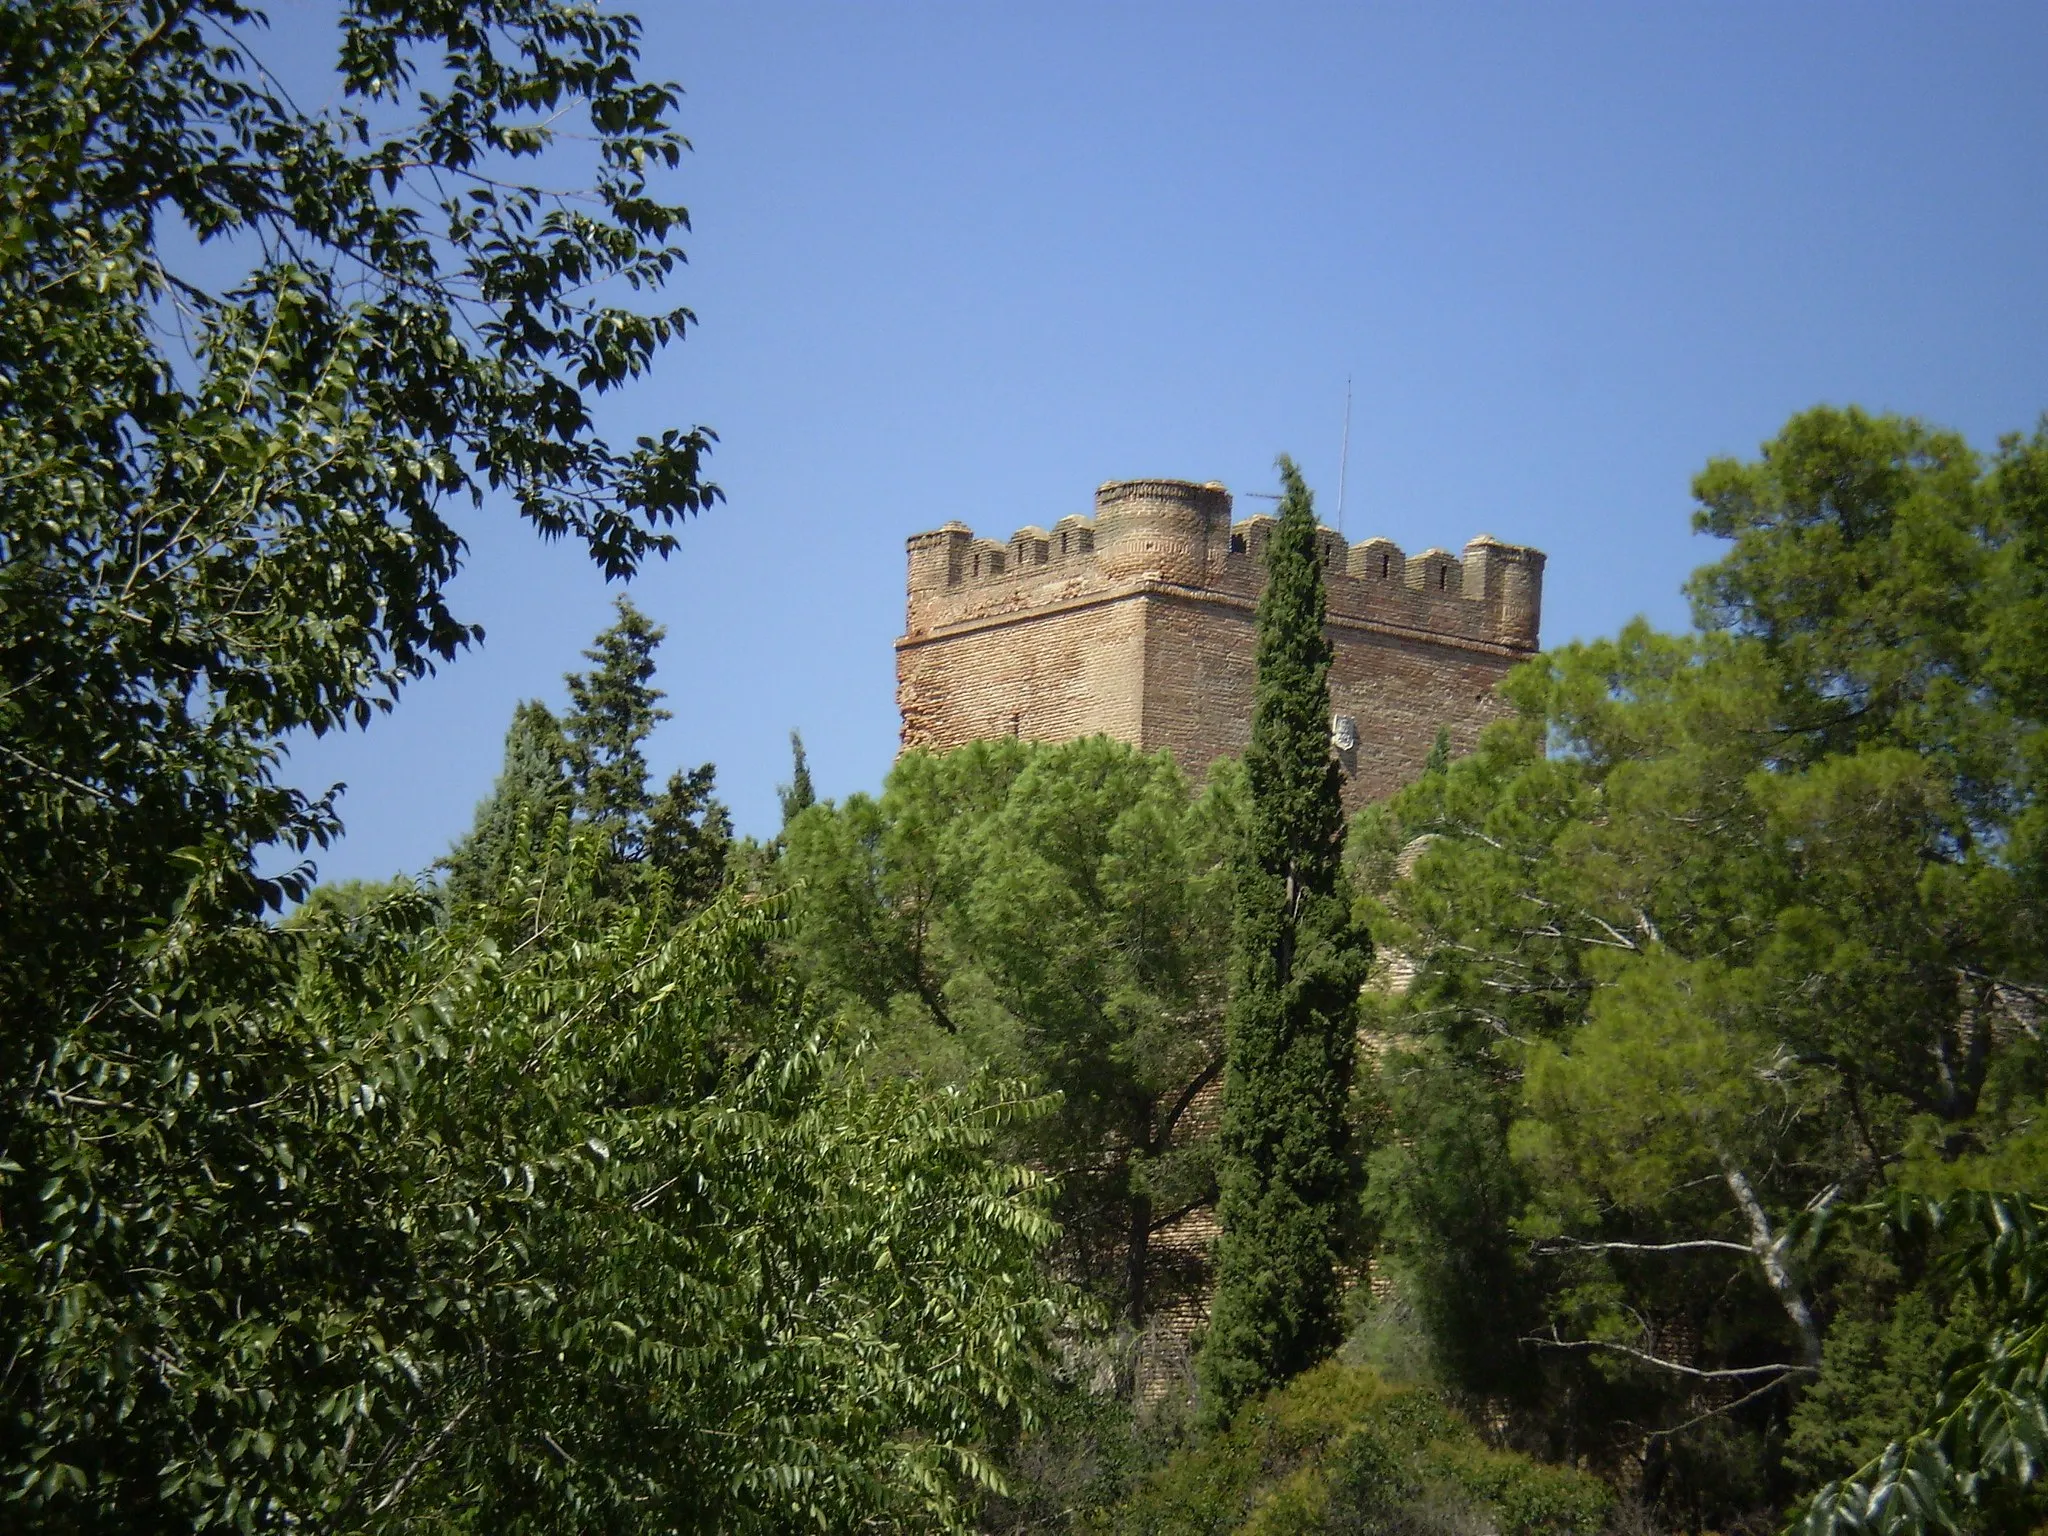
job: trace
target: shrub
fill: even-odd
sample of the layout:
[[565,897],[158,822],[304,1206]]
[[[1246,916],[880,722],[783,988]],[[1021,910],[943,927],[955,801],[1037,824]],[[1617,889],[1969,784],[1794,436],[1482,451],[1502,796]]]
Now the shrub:
[[1228,1428],[1169,1461],[1091,1528],[1108,1536],[1179,1536],[1183,1533],[1258,1536],[1321,1532],[1414,1533],[1419,1536],[1587,1536],[1605,1527],[1614,1506],[1613,1491],[1589,1474],[1488,1447],[1438,1393],[1390,1386],[1371,1369],[1332,1362],[1249,1404]]

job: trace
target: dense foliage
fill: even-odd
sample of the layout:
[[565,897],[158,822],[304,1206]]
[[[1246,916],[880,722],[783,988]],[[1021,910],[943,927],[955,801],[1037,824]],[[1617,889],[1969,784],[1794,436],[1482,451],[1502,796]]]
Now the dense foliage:
[[1531,1434],[1611,1465],[1644,1454],[1648,1488],[1680,1517],[1725,1520],[1852,1470],[1918,1421],[1948,1346],[1984,1334],[1980,1303],[1923,1253],[1895,1243],[1829,1214],[1885,1191],[2036,1185],[2041,1176],[2044,830],[2048,657],[2039,620],[2048,567],[2048,435],[2008,443],[1987,466],[1957,438],[1898,419],[1821,409],[1794,419],[1755,463],[1715,462],[1698,478],[1699,526],[1732,546],[1693,582],[1699,632],[1672,638],[1635,625],[1615,640],[1564,647],[1509,681],[1519,717],[1358,825],[1351,850],[1379,933],[1416,964],[1413,986],[1378,1010],[1395,1045],[1379,1076],[1387,1120],[1373,1164],[1369,1208],[1443,1372],[1464,1388],[1518,1401]]
[[412,1047],[405,1059],[333,1087],[341,1103],[366,1080],[377,1093],[357,1140],[381,1154],[356,1182],[398,1195],[377,1246],[414,1307],[405,1336],[383,1317],[325,1320],[330,1355],[374,1321],[379,1347],[357,1379],[323,1383],[361,1427],[335,1471],[342,1503],[389,1515],[388,1525],[543,1531],[593,1523],[633,1530],[840,1529],[871,1519],[943,1524],[957,1516],[960,1492],[987,1478],[982,1448],[1020,1411],[1052,1303],[1033,1258],[1052,1234],[1042,1178],[988,1158],[995,1137],[1040,1106],[992,1083],[936,1096],[903,1083],[870,1084],[768,956],[768,913],[720,905],[681,925],[658,898],[618,914],[604,897],[603,848],[585,838],[515,883],[487,920],[395,941],[376,915],[330,928],[315,921],[300,1017],[356,1031],[360,1053],[387,1033]]
[[[958,1527],[976,1516],[1087,1524],[1058,1490],[1096,1476],[1108,1529],[1588,1532],[1615,1515],[1610,1488],[1499,1443],[1597,1468],[1671,1526],[1759,1526],[1798,1508],[1806,1536],[2032,1528],[2044,1515],[2048,1048],[2048,426],[1985,457],[1916,421],[1821,409],[1697,479],[1698,525],[1729,546],[1694,582],[1697,629],[1563,647],[1507,684],[1517,716],[1354,825],[1344,890],[1314,516],[1293,466],[1270,550],[1252,750],[1196,794],[1172,762],[1102,740],[905,755],[880,796],[817,804],[799,740],[779,838],[735,861],[708,765],[649,786],[659,627],[623,601],[561,712],[519,707],[499,783],[437,886],[310,891],[312,868],[258,872],[335,834],[335,809],[276,782],[288,734],[360,725],[478,636],[448,608],[462,506],[496,502],[625,578],[711,501],[701,428],[614,448],[595,431],[594,400],[642,373],[691,316],[655,305],[688,220],[655,180],[679,163],[675,88],[637,79],[635,21],[571,0],[347,0],[334,11],[336,106],[304,111],[256,56],[264,18],[236,0],[0,0],[0,1524],[57,1530],[676,1531]],[[1204,1362],[1209,1428],[1177,1451],[1132,1413],[1133,1374],[1073,1324],[1101,1309],[1132,1339],[1207,1283],[1187,1219],[1220,1196],[1219,1283]],[[1372,1144],[1353,1350],[1409,1380],[1331,1364],[1360,1141]],[[987,1501],[1048,1437],[1027,1434],[1055,1374],[1071,1454],[1034,1489]],[[1379,1061],[1363,1103],[1349,1096],[1359,1015]],[[1393,952],[1364,1005],[1367,923]]]
[[1229,984],[1216,1289],[1201,1365],[1205,1415],[1220,1425],[1249,1397],[1294,1375],[1327,1354],[1340,1339],[1338,1262],[1355,1187],[1349,1105],[1356,1025],[1355,1000],[1371,950],[1352,918],[1339,867],[1344,836],[1338,767],[1330,744],[1329,643],[1325,635],[1321,558],[1310,494],[1291,461],[1280,460],[1285,492],[1267,547],[1268,578],[1258,607],[1257,688],[1250,743],[1244,759],[1246,828],[1235,881]]
[[[356,0],[336,10],[339,107],[302,112],[251,52],[263,18],[233,2],[0,4],[0,944],[0,1522],[11,1529],[708,1530],[954,1525],[1029,1401],[1052,1297],[1037,1255],[1052,1234],[1043,1179],[994,1155],[1038,1102],[974,1077],[947,1091],[873,1079],[775,960],[776,908],[708,897],[686,854],[717,840],[707,774],[650,797],[629,771],[655,702],[641,667],[660,632],[623,608],[565,722],[529,705],[516,718],[504,780],[452,902],[407,888],[324,891],[282,928],[261,914],[308,889],[310,867],[260,879],[265,850],[311,848],[338,824],[273,777],[288,731],[357,725],[475,637],[443,601],[461,552],[449,506],[493,491],[548,537],[573,536],[615,577],[670,547],[669,523],[709,502],[699,431],[614,450],[593,432],[590,399],[638,374],[689,317],[622,305],[662,285],[685,217],[648,180],[678,162],[674,88],[635,80],[635,21],[566,0]],[[588,189],[564,193],[553,143],[573,134]]]
[[539,859],[557,822],[569,821],[578,798],[569,770],[567,737],[557,716],[537,699],[519,702],[506,733],[501,770],[488,797],[478,805],[471,828],[440,862],[446,899],[460,909],[487,902],[508,886],[517,871]]
[[1427,1535],[1489,1530],[1504,1536],[1589,1536],[1605,1528],[1615,1502],[1613,1490],[1586,1472],[1544,1465],[1515,1453],[1493,1449],[1435,1393],[1414,1387],[1392,1387],[1368,1369],[1330,1362],[1301,1375],[1287,1386],[1252,1401],[1223,1432],[1183,1451],[1138,1484],[1128,1498],[1089,1527],[1111,1536],[1291,1536],[1385,1530]]
[[658,704],[664,693],[653,685],[655,653],[666,634],[623,596],[616,601],[617,618],[584,654],[594,667],[565,677],[570,707],[560,719],[537,700],[519,703],[507,734],[503,767],[490,796],[478,807],[472,827],[442,862],[447,894],[456,907],[494,899],[511,869],[534,858],[558,817],[596,830],[608,849],[607,878],[614,899],[627,900],[659,892],[689,907],[709,900],[723,883],[732,844],[730,815],[714,796],[715,765],[672,772],[661,792],[652,791],[644,748],[649,734],[670,714]]
[[[157,1503],[251,1520],[264,1502],[221,1469],[276,1456],[285,1487],[345,1433],[333,1407],[312,1435],[320,1397],[265,1392],[276,1338],[300,1306],[291,1259],[246,1245],[311,1234],[308,1287],[344,1284],[349,1222],[299,1185],[343,1193],[354,1154],[272,1123],[277,1106],[327,1089],[352,1046],[306,1028],[277,1001],[294,968],[289,947],[246,919],[306,885],[306,869],[269,882],[254,873],[264,843],[307,846],[335,829],[331,810],[274,784],[283,733],[360,721],[472,636],[442,601],[461,546],[443,513],[451,499],[498,488],[545,534],[577,536],[616,574],[669,545],[664,526],[716,495],[699,477],[702,433],[614,450],[593,433],[584,398],[636,375],[687,316],[620,307],[618,284],[651,291],[675,264],[683,211],[654,196],[648,176],[678,161],[673,89],[634,78],[634,21],[548,0],[489,5],[351,4],[338,14],[339,108],[302,112],[248,51],[260,17],[229,0],[174,5],[68,0],[0,10],[0,786],[0,1331],[7,1339],[0,1458],[12,1494],[63,1505],[69,1521],[156,1524]],[[587,134],[592,190],[573,200],[531,181],[535,157],[571,129]],[[193,236],[211,253],[190,271],[177,264]]]
[[1966,1192],[1939,1199],[1909,1194],[1891,1201],[1885,1213],[1893,1240],[1912,1247],[1947,1238],[1946,1278],[1969,1280],[1985,1306],[1942,1359],[1937,1391],[1917,1393],[1913,1431],[1891,1441],[1859,1468],[1815,1493],[1795,1528],[1799,1536],[1899,1536],[1928,1530],[2038,1528],[2041,1502],[2033,1490],[2048,1456],[2048,1208],[2036,1197]]
[[158,1306],[132,1344],[59,1278],[48,1298],[73,1324],[37,1402],[45,1436],[29,1501],[66,1525],[289,1524],[384,1530],[704,1530],[842,1528],[873,1517],[946,1524],[988,1470],[982,1450],[1022,1409],[1053,1302],[1033,1258],[1052,1233],[1042,1177],[990,1160],[988,1148],[1033,1103],[992,1083],[936,1096],[903,1083],[871,1085],[767,956],[771,914],[723,904],[683,923],[657,898],[621,912],[605,896],[603,841],[590,832],[515,875],[498,904],[451,928],[411,891],[351,912],[316,902],[290,930],[297,974],[266,999],[213,1012],[266,1098],[260,1107],[190,1098],[156,1133],[94,1150],[92,1173],[152,1181],[163,1150],[191,1146],[211,1177],[133,1243],[149,1264]]
[[1197,797],[1172,762],[1099,737],[1053,747],[1013,740],[978,743],[942,757],[909,752],[894,767],[882,795],[814,805],[790,822],[781,874],[794,887],[798,964],[878,1035],[884,1065],[944,1080],[981,1066],[1024,1077],[1059,1096],[1058,1112],[1034,1125],[1020,1148],[1058,1177],[1062,1268],[1133,1324],[1199,1282],[1200,1253],[1158,1256],[1156,1234],[1214,1197],[1210,1139],[1195,1134],[1190,1111],[1221,1069],[1221,963],[1227,932],[1231,854],[1237,827],[1236,778],[1224,771]]

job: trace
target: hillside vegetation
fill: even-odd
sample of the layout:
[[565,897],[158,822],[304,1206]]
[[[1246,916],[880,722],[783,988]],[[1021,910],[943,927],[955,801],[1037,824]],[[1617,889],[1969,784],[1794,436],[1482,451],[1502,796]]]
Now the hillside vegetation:
[[1512,716],[1346,827],[1339,812],[1309,488],[1283,459],[1250,752],[1203,774],[1105,739],[904,754],[876,793],[818,801],[799,739],[774,839],[736,838],[711,765],[655,767],[662,629],[625,599],[552,705],[518,707],[496,787],[438,865],[385,887],[317,883],[336,808],[277,782],[293,733],[362,728],[479,638],[447,605],[463,552],[450,505],[505,509],[623,581],[717,504],[704,429],[609,445],[592,411],[694,320],[655,306],[687,218],[650,179],[680,162],[675,88],[639,80],[633,18],[563,0],[354,0],[339,9],[336,106],[301,110],[261,67],[261,18],[236,2],[0,1],[0,1360],[0,1527],[55,1532],[1289,1531],[1521,1536],[1799,1528],[1804,1536],[2037,1530],[2048,1435],[2048,426],[1984,452],[1916,420],[1822,407],[1695,480],[1696,527],[1716,542],[1684,635],[1632,627],[1533,659],[1503,685]]

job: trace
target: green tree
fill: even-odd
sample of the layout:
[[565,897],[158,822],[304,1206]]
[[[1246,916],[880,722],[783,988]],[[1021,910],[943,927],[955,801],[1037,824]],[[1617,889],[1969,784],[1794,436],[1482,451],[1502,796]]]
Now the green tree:
[[[39,1404],[71,1432],[40,1462],[26,1513],[57,1528],[158,1529],[214,1522],[253,1528],[661,1532],[953,1525],[990,1472],[979,1450],[1027,1417],[1043,1334],[1056,1305],[1038,1257],[1052,1234],[1044,1178],[991,1155],[996,1142],[1046,1106],[1014,1087],[979,1077],[944,1090],[870,1078],[772,955],[774,909],[728,903],[687,915],[657,898],[624,908],[610,895],[604,834],[563,826],[531,865],[518,865],[490,903],[441,922],[419,892],[308,903],[290,925],[297,966],[281,987],[216,1009],[228,1038],[293,1042],[315,1071],[279,1070],[277,1052],[245,1051],[236,1062],[269,1097],[260,1119],[206,1099],[162,1106],[162,1134],[208,1141],[213,1179],[184,1197],[173,1240],[146,1243],[160,1306],[140,1344],[179,1369],[108,1385],[126,1341],[81,1294],[91,1277],[58,1278],[85,1337],[68,1370],[45,1377]],[[113,1147],[102,1166],[148,1166],[148,1157]]]
[[623,596],[616,600],[617,621],[599,635],[586,656],[595,666],[565,678],[572,706],[563,723],[569,780],[579,820],[604,832],[628,884],[659,876],[687,901],[706,901],[721,886],[732,834],[729,814],[714,797],[715,766],[707,763],[692,770],[673,772],[660,793],[650,791],[644,745],[651,732],[671,713],[658,705],[664,693],[653,685],[655,653],[666,634]]
[[1201,1365],[1204,1415],[1223,1424],[1246,1399],[1313,1365],[1334,1347],[1340,1334],[1338,1274],[1346,1212],[1357,1188],[1348,1112],[1357,1023],[1356,998],[1370,959],[1369,943],[1353,922],[1341,875],[1344,834],[1339,771],[1330,748],[1329,643],[1324,633],[1325,599],[1311,495],[1291,460],[1281,457],[1284,498],[1267,550],[1268,576],[1258,609],[1257,686],[1251,741],[1245,757],[1246,831],[1236,882],[1231,951],[1216,1293]]
[[[717,497],[700,473],[709,433],[673,432],[615,449],[594,430],[591,399],[641,374],[690,316],[620,303],[657,292],[678,261],[685,215],[651,179],[679,163],[675,89],[635,77],[636,21],[559,0],[461,4],[353,1],[339,8],[335,106],[309,113],[288,100],[253,51],[263,17],[237,1],[10,3],[0,10],[0,889],[0,1312],[4,1493],[70,1530],[272,1523],[301,1508],[351,1442],[338,1365],[390,1335],[414,1296],[363,1202],[377,1182],[356,1142],[359,1037],[286,1008],[303,939],[254,920],[310,885],[310,867],[260,878],[259,849],[308,850],[336,830],[332,807],[278,787],[274,773],[287,733],[364,724],[405,685],[477,638],[444,600],[463,548],[446,515],[451,502],[501,496],[546,537],[573,537],[614,577],[673,547],[672,525]],[[580,188],[550,150],[573,136]],[[218,259],[180,268],[193,235]]]
[[[2048,1208],[2036,1196],[2020,1193],[1965,1192],[1938,1199],[1908,1194],[1881,1207],[1886,1231],[1898,1246],[1946,1245],[1938,1263],[1949,1279],[1969,1282],[1989,1319],[1962,1348],[1950,1351],[1932,1380],[1909,1383],[1923,1389],[1912,1423],[1855,1470],[1817,1490],[1789,1529],[1801,1536],[1917,1536],[1929,1530],[2019,1531],[2038,1528],[2043,1503],[2037,1490],[2048,1449],[2048,1391]],[[1931,1333],[1931,1321],[1904,1308],[1894,1324]]]
[[801,733],[792,729],[790,736],[793,763],[791,781],[786,785],[778,787],[783,829],[786,833],[789,823],[817,801]]
[[570,775],[581,819],[607,834],[619,859],[631,861],[642,856],[646,816],[651,802],[644,745],[651,732],[672,714],[658,704],[664,693],[651,682],[656,671],[655,652],[667,634],[623,595],[615,599],[616,622],[600,633],[584,655],[594,666],[565,678],[571,707],[563,721]]
[[1155,1253],[1157,1234],[1213,1199],[1213,1157],[1193,1110],[1221,1068],[1221,963],[1227,932],[1231,852],[1238,830],[1236,777],[1225,764],[1198,798],[1170,759],[1099,737],[1051,746],[1007,739],[972,744],[944,756],[908,752],[896,763],[882,795],[813,806],[790,823],[782,872],[794,889],[798,963],[878,1037],[883,1069],[947,1079],[985,1065],[1059,1093],[1058,1113],[1032,1125],[1021,1149],[1059,1177],[1060,1265],[1132,1324],[1201,1283],[1191,1265]]
[[730,813],[713,795],[715,768],[709,762],[691,770],[672,772],[662,791],[650,801],[642,843],[645,868],[668,882],[671,892],[686,905],[708,902],[724,885],[733,842]]
[[529,700],[517,705],[506,738],[503,764],[491,795],[478,806],[472,827],[444,860],[449,901],[461,907],[489,900],[506,885],[515,868],[529,865],[557,816],[567,816],[573,803],[573,787],[567,773],[568,744],[559,721],[541,702]]
[[[387,1112],[383,1155],[415,1285],[448,1306],[413,1310],[411,1334],[385,1343],[414,1361],[417,1384],[382,1373],[383,1440],[360,1446],[333,1496],[340,1512],[382,1513],[386,1521],[539,1532],[595,1523],[626,1531],[844,1529],[870,1524],[948,1527],[991,1475],[980,1451],[1027,1411],[1054,1296],[1038,1258],[1053,1233],[1045,1178],[991,1156],[995,1143],[1047,1107],[1015,1086],[976,1076],[948,1089],[871,1078],[772,956],[775,908],[723,903],[690,918],[658,897],[622,908],[609,896],[604,833],[581,827],[512,880],[494,909],[386,949],[381,968],[361,962],[361,925],[315,949],[298,1001],[305,1018],[390,1024],[428,999],[434,1021],[412,1081],[375,1084],[404,1096]],[[490,939],[506,923],[521,936],[517,951]]]
[[[1474,1166],[1513,1169],[1480,1220],[1432,1195],[1433,1175],[1401,1152],[1447,1122],[1457,1095],[1396,1092],[1371,1198],[1388,1251],[1418,1278],[1489,1264],[1504,1276],[1494,1318],[1438,1308],[1439,1354],[1479,1391],[1514,1380],[1551,1431],[1592,1455],[1649,1454],[1648,1487],[1711,1521],[1790,1490],[1776,1428],[1798,1391],[1815,1382],[1840,1423],[1896,1424],[1898,1383],[1927,1380],[1938,1328],[1899,1321],[1941,1315],[1923,1280],[1858,1249],[1812,1247],[1830,1212],[1884,1186],[1951,1187],[1959,1179],[2023,1185],[2043,1167],[2032,1131],[2048,1076],[2035,1029],[2044,978],[2038,844],[2043,647],[2009,622],[2038,592],[2045,436],[2007,442],[1988,466],[1955,437],[1899,419],[1822,409],[1795,417],[1754,463],[1713,463],[1696,481],[1700,527],[1732,542],[1693,582],[1700,630],[1678,638],[1633,625],[1615,640],[1563,648],[1508,681],[1520,718],[1489,730],[1474,754],[1410,788],[1353,830],[1374,929],[1414,964],[1414,983],[1385,1013],[1394,1041],[1381,1081],[1409,1085],[1449,1069],[1486,1092],[1491,1145]],[[1837,1358],[1890,1340],[1856,1400]],[[1480,1368],[1520,1337],[1548,1341],[1511,1373]],[[1712,1474],[1695,1458],[1746,1436],[1745,1446]]]
[[[188,897],[238,912],[303,892],[307,871],[259,880],[251,850],[276,839],[303,848],[333,833],[332,810],[274,785],[277,745],[288,731],[362,723],[403,685],[476,638],[443,600],[462,545],[443,513],[450,502],[500,492],[547,537],[574,536],[615,577],[673,546],[666,526],[717,497],[698,472],[709,434],[676,432],[617,450],[594,432],[586,401],[637,376],[690,319],[680,308],[643,314],[613,301],[622,284],[651,294],[676,265],[686,216],[650,183],[686,146],[668,122],[676,89],[635,79],[636,21],[550,0],[481,5],[349,4],[339,11],[337,107],[312,114],[286,100],[251,49],[262,15],[234,0],[124,6],[64,0],[0,6],[0,47],[9,87],[0,103],[0,474],[5,476],[0,785],[9,999],[67,997],[56,1017],[89,1007],[139,930]],[[543,163],[561,134],[588,136],[588,192],[557,192]],[[247,270],[215,287],[177,265],[186,230]],[[431,92],[413,84],[422,64],[437,72]]]

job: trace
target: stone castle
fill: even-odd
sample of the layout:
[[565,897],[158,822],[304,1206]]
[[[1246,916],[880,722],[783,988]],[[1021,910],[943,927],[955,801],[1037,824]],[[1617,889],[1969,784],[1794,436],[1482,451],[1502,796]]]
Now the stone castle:
[[[1222,485],[1165,480],[1109,481],[1096,492],[1094,517],[1066,516],[1048,530],[1026,526],[1005,541],[980,538],[958,521],[909,538],[906,631],[896,643],[903,747],[941,750],[1003,734],[1057,742],[1100,732],[1152,751],[1167,747],[1196,776],[1219,756],[1240,754],[1248,744],[1254,696],[1255,611],[1273,517],[1232,518],[1232,497]],[[1538,650],[1543,552],[1479,536],[1456,555],[1436,547],[1411,556],[1380,537],[1349,545],[1333,530],[1323,529],[1333,710],[1332,740],[1344,773],[1347,810],[1381,799],[1419,774],[1441,728],[1456,751],[1470,750],[1482,726],[1506,710],[1492,690],[1513,665]]]

